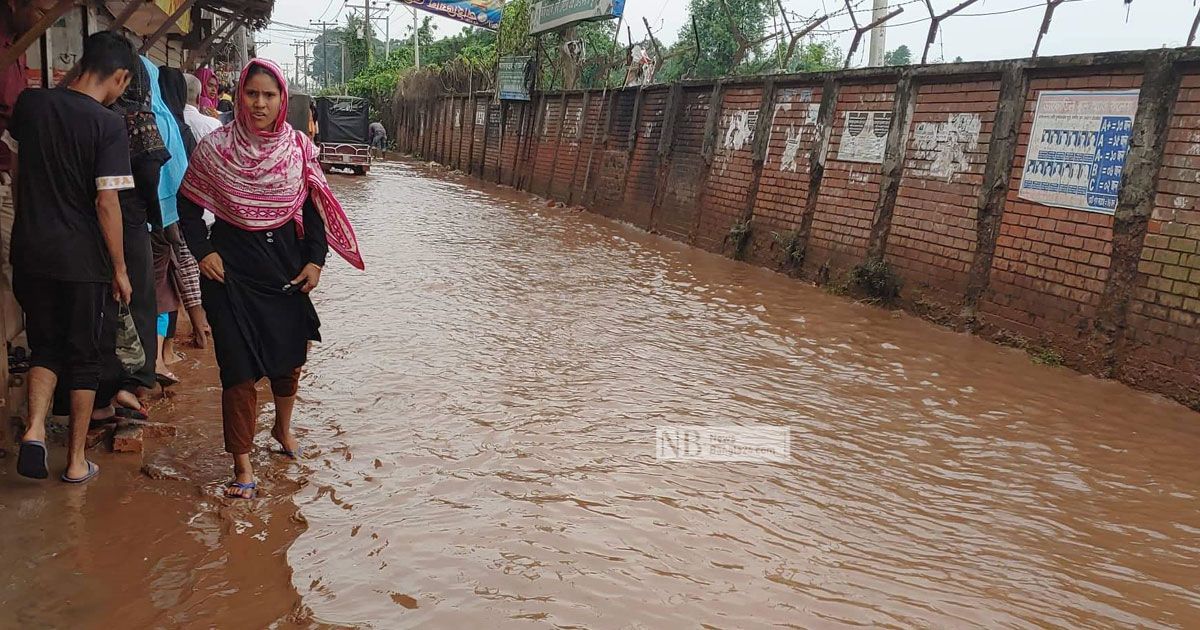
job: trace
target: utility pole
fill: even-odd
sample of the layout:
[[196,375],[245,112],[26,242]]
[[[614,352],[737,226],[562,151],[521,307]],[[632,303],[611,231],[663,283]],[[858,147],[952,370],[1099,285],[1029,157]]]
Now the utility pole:
[[420,57],[419,19],[417,11],[415,8],[409,7],[413,15],[413,43],[414,53],[415,67],[418,71],[421,68]]
[[322,86],[323,89],[328,89],[329,85],[329,55],[328,28],[337,26],[336,22],[314,21],[310,21],[310,25],[319,26],[322,30],[321,38],[322,42],[323,75]]
[[[872,30],[870,36],[869,61],[869,66],[882,66],[884,61],[886,42],[886,25],[882,24],[878,24]],[[873,7],[872,22],[880,20],[886,16],[888,12],[888,0],[874,0]]]
[[371,35],[371,15],[370,17],[371,5],[370,0],[363,0],[364,20],[364,24],[363,31],[367,49],[367,64],[368,68],[372,64],[373,52],[373,43]]
[[303,81],[303,89],[307,90],[307,68],[308,54],[307,47],[309,43],[306,39],[305,41],[295,42],[291,44],[296,50],[295,56],[296,58],[296,86],[300,88]]

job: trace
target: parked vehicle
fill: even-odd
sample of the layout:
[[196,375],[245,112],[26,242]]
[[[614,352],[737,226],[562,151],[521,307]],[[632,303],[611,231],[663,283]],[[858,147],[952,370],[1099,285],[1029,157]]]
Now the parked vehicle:
[[369,172],[372,160],[368,137],[369,119],[369,108],[366,99],[349,96],[325,96],[317,98],[317,142],[320,149],[319,161],[327,174],[334,168],[348,168],[360,176]]

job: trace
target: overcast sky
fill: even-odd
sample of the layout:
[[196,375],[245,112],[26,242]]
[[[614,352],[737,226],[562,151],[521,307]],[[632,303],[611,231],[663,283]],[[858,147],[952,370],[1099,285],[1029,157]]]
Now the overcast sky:
[[[1134,0],[1127,6],[1124,0],[1068,0],[1058,8],[1042,47],[1042,55],[1183,46],[1198,8],[1193,0]],[[978,0],[975,4],[943,22],[940,34],[930,53],[930,59],[963,57],[967,61],[1024,57],[1030,55],[1042,17],[1046,0]],[[350,6],[362,7],[362,0],[348,4],[340,0],[289,0],[276,2],[273,19],[277,22],[256,38],[272,42],[259,53],[288,64],[295,62],[293,43],[316,35],[278,23],[307,28],[311,19],[344,22]],[[672,42],[686,21],[688,0],[627,0],[625,20],[633,27],[635,41],[646,33],[641,18],[646,17],[662,42]],[[891,21],[897,25],[887,29],[887,49],[907,44],[918,61],[928,31],[928,12],[922,0],[889,0],[892,7],[902,7],[905,11]],[[819,30],[817,37],[832,38],[845,52],[853,37],[851,20],[844,10],[844,0],[782,0],[786,10],[805,16],[842,11]],[[412,15],[407,8],[393,1],[390,8],[392,38],[399,39],[412,24]],[[447,19],[436,18],[438,38],[458,32],[463,25]],[[856,6],[860,25],[869,22],[871,0],[851,0]],[[933,8],[940,13],[959,4],[962,0],[932,0]],[[865,65],[867,43],[865,37],[853,65]],[[389,3],[375,0],[380,12]]]

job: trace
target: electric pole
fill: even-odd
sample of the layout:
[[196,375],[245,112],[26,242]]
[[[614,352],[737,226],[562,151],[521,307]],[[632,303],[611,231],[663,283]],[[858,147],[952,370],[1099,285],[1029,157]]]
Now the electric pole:
[[413,43],[415,67],[418,71],[421,67],[420,60],[420,49],[419,26],[419,20],[417,11],[415,8],[409,7],[413,15]]
[[306,41],[295,42],[291,44],[296,50],[296,86],[300,88],[303,81],[303,89],[308,90],[307,79],[307,63],[309,57],[307,47],[310,42]]
[[328,28],[337,26],[336,22],[314,21],[310,21],[310,25],[319,26],[322,30],[321,38],[322,42],[323,75],[322,88],[327,90],[329,86],[329,53]]
[[[886,42],[886,26],[883,24],[879,24],[872,29],[870,35],[869,66],[882,66],[884,61]],[[888,0],[874,0],[873,6],[872,21],[877,21],[885,17],[888,12]]]

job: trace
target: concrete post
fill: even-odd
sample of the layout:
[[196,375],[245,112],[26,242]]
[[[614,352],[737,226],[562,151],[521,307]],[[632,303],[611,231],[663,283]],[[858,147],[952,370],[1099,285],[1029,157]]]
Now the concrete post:
[[974,328],[978,305],[988,286],[997,239],[1010,184],[1012,167],[1028,90],[1028,79],[1023,62],[1007,64],[1002,74],[1000,90],[984,173],[984,181],[977,200],[976,249],[969,271],[962,309],[960,315],[968,328]]
[[891,125],[887,138],[884,157],[881,167],[880,195],[875,204],[872,228],[867,251],[867,259],[873,261],[882,260],[886,249],[887,240],[890,234],[891,222],[900,183],[902,178],[907,144],[908,131],[915,106],[915,94],[918,87],[907,71],[901,74],[894,96]]
[[1102,374],[1110,377],[1120,361],[1120,352],[1124,347],[1126,324],[1130,302],[1136,289],[1139,262],[1149,221],[1154,207],[1158,177],[1167,141],[1169,125],[1181,82],[1176,53],[1170,51],[1154,51],[1146,59],[1126,166],[1123,172],[1114,219],[1112,249],[1109,272],[1096,321],[1096,334],[1104,345]]

